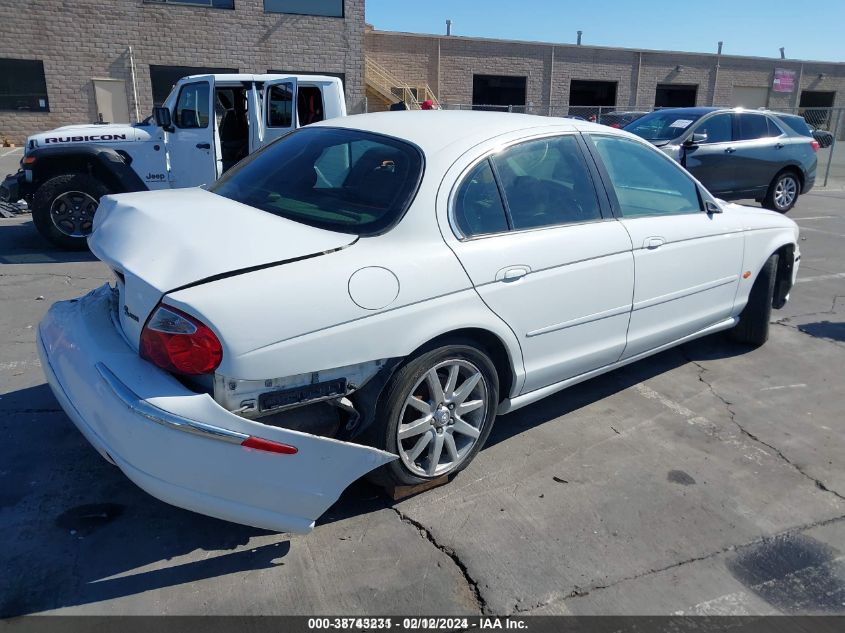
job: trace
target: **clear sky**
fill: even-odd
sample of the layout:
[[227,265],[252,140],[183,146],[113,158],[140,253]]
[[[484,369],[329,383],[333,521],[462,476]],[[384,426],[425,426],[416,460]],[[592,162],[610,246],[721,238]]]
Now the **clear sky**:
[[779,47],[785,47],[787,58],[845,62],[845,0],[827,0],[820,2],[785,0],[708,0],[695,2],[684,0],[366,0],[366,20],[377,29],[439,34],[445,34],[445,19],[451,18],[453,34],[458,35],[568,43],[575,43],[577,29],[584,31],[583,44],[715,53],[719,39],[724,41],[723,54],[779,57]]

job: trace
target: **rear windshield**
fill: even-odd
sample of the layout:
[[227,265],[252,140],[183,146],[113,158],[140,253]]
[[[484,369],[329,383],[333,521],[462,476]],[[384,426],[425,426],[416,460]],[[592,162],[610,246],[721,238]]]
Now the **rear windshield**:
[[787,124],[792,130],[801,135],[811,137],[812,133],[806,121],[802,117],[796,116],[781,116],[783,117],[778,117],[781,121]]
[[671,140],[680,136],[688,129],[690,125],[700,118],[703,114],[693,114],[686,112],[657,112],[646,115],[627,125],[624,129],[645,139],[651,141]]
[[423,163],[420,151],[411,145],[393,138],[349,129],[318,127],[309,127],[293,132],[250,156],[208,188],[213,193],[288,219],[325,229],[352,234],[368,235],[382,232],[400,220],[414,196],[422,174]]

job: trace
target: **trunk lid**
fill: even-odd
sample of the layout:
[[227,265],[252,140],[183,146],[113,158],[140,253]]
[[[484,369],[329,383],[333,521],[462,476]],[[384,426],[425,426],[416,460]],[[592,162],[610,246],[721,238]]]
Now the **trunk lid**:
[[119,314],[122,327],[130,343],[137,349],[141,330],[150,312],[165,294],[179,288],[258,268],[319,255],[354,243],[357,236],[328,231],[288,220],[200,189],[183,189],[135,193],[103,197],[95,217],[94,231],[89,239],[90,250],[117,273],[120,296]]

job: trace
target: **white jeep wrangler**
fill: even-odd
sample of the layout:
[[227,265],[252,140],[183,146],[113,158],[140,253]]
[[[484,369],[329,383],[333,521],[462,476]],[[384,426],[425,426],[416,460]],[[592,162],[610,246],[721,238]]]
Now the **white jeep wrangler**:
[[298,127],[326,119],[346,115],[342,83],[338,78],[327,76],[222,74],[183,77],[174,87],[163,106],[154,108],[153,115],[139,124],[99,124],[66,126],[28,137],[18,173],[7,176],[0,187],[0,198],[10,202],[25,199],[31,208],[35,225],[43,236],[62,248],[85,249],[99,199],[106,194],[169,188],[191,187],[211,183],[243,157]]

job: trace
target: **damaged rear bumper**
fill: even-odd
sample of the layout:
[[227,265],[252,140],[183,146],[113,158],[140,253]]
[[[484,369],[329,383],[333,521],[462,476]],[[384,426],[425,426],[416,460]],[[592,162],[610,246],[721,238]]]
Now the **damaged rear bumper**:
[[[117,465],[136,485],[163,501],[210,516],[266,529],[305,533],[351,482],[396,457],[377,449],[262,424],[228,412],[207,394],[192,392],[172,376],[141,359],[124,339],[115,324],[112,289],[104,286],[77,300],[55,303],[38,327],[38,347],[47,381],[63,409],[87,439],[107,459]],[[241,445],[251,438],[296,448],[295,454],[283,454]]]

